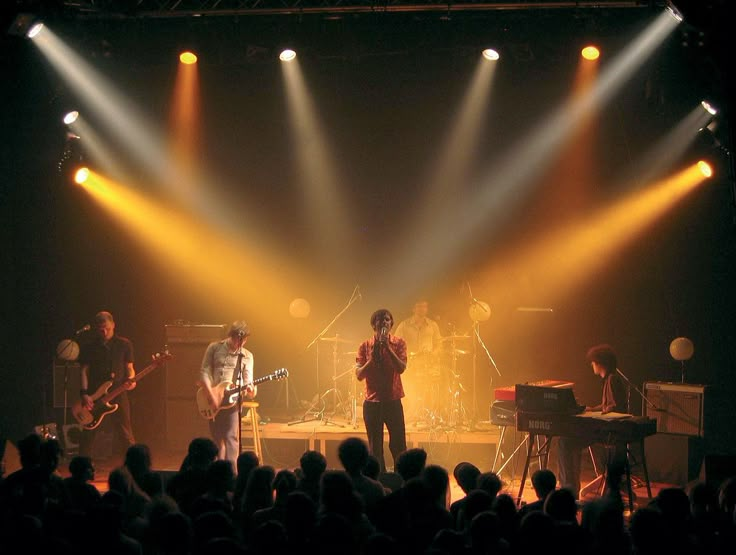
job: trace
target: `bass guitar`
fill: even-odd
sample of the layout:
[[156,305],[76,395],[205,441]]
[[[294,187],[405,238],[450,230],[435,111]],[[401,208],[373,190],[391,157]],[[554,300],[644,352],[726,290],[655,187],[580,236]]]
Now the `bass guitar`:
[[[85,429],[90,430],[97,428],[101,423],[106,415],[114,412],[119,408],[119,404],[111,404],[109,402],[126,390],[123,383],[111,390],[113,383],[112,381],[106,381],[90,396],[94,403],[92,409],[90,410],[83,406],[81,400],[77,401],[71,408],[72,414],[79,425]],[[134,383],[138,381],[173,357],[170,353],[166,352],[162,354],[158,353],[152,357],[153,362],[136,374],[133,378],[127,381]]]
[[200,387],[197,392],[196,399],[199,414],[204,418],[208,420],[213,420],[220,410],[233,407],[237,402],[238,395],[246,390],[247,387],[257,385],[269,381],[277,381],[288,377],[288,370],[285,368],[281,368],[269,374],[256,379],[250,384],[238,387],[227,381],[220,383],[212,388],[212,393],[216,403],[216,407],[212,407],[209,402],[206,388]]

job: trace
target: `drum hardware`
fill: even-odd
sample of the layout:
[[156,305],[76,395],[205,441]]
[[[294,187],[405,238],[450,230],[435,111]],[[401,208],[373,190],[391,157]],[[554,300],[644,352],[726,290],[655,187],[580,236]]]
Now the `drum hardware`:
[[[356,285],[347,303],[321,331],[312,340],[305,349],[308,350],[315,345],[316,369],[317,401],[322,400],[325,395],[334,389],[334,387],[329,390],[323,395],[319,395],[320,387],[320,365],[319,346],[322,341],[333,343],[333,378],[336,374],[337,344],[350,344],[354,342],[343,338],[336,334],[332,337],[325,337],[325,335],[332,327],[339,318],[357,301],[362,298],[359,289],[359,285]],[[308,421],[319,420],[325,423],[339,425],[330,421],[325,417],[325,404],[321,402],[321,408],[316,410],[319,402],[313,402],[306,412],[302,415],[301,419],[287,423],[290,425]],[[333,397],[334,402],[336,399],[336,393]],[[311,413],[313,418],[307,418]]]

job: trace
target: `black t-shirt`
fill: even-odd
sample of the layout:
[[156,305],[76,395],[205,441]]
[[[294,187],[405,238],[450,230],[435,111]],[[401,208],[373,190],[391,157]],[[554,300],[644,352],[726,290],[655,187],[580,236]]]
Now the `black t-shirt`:
[[129,339],[121,336],[114,335],[106,344],[100,339],[81,347],[78,360],[81,365],[89,364],[89,385],[90,389],[96,388],[106,381],[112,381],[116,383],[121,383],[127,379],[126,365],[134,361],[133,346]]

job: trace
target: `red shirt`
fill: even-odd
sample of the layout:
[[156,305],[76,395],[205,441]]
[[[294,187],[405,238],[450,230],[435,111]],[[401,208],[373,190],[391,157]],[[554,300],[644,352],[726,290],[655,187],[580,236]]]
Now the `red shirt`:
[[[404,370],[391,354],[386,345],[379,345],[378,358],[373,357],[376,338],[372,336],[360,345],[356,359],[357,367],[361,367],[370,359],[374,360],[365,368],[364,375],[366,386],[365,400],[373,402],[396,400],[403,398],[404,394],[401,378],[401,374]],[[392,349],[405,364],[407,360],[407,353],[406,342],[401,338],[389,334],[388,341]]]

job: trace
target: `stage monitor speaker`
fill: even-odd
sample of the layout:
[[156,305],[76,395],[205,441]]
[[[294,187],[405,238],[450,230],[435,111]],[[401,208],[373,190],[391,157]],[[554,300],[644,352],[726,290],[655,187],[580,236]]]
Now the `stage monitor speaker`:
[[704,433],[704,401],[706,386],[702,385],[669,383],[670,382],[644,382],[644,392],[649,402],[643,401],[643,412],[646,416],[657,419],[657,432],[702,437]]
[[77,362],[64,363],[56,361],[53,366],[53,408],[65,408],[64,395],[65,376],[66,378],[66,390],[67,394],[66,407],[70,407],[79,399],[80,383],[81,378],[80,373],[80,366]]
[[717,488],[724,481],[732,477],[736,477],[736,455],[709,454],[704,457],[700,472],[699,480],[707,483]]

